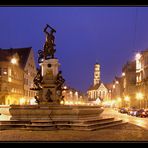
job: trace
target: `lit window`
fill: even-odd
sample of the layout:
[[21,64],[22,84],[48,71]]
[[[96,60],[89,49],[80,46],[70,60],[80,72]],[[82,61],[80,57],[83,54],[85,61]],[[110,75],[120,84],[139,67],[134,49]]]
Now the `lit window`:
[[8,69],[6,68],[3,69],[3,74],[6,75],[8,74]]

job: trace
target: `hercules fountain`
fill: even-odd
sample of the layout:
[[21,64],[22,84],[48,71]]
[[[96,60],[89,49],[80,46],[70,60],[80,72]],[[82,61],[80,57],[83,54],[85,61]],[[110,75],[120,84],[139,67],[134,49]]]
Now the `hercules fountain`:
[[[59,71],[59,67],[60,65],[59,61],[55,56],[56,49],[55,48],[55,38],[54,34],[57,31],[47,24],[44,29],[44,32],[46,36],[46,40],[42,50],[38,50],[38,58],[39,68],[37,73],[34,79],[34,88],[30,89],[37,91],[35,98],[37,103],[38,104],[32,105],[11,105],[7,106],[1,105],[0,108],[0,113],[9,116],[9,120],[0,121],[0,130],[8,129],[12,129],[17,128],[15,129],[38,130],[49,130],[62,129],[85,130],[92,130],[96,128],[100,120],[112,121],[113,123],[113,118],[101,119],[100,114],[104,111],[100,106],[74,105],[68,105],[60,104],[61,101],[64,100],[64,96],[62,96],[62,92],[64,89],[63,85],[64,85],[65,80],[62,76],[62,71]],[[50,32],[46,31],[50,28]],[[92,127],[90,126],[94,123]]]

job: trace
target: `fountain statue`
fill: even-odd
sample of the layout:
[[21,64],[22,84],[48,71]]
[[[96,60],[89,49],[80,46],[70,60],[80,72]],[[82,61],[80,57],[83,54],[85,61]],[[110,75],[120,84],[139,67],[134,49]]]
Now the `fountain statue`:
[[[34,79],[34,84],[35,88],[30,88],[33,90],[34,90],[38,91],[36,96],[35,97],[37,103],[40,104],[47,104],[51,103],[58,104],[63,100],[64,96],[62,96],[63,85],[65,81],[65,80],[62,76],[62,71],[59,71],[59,67],[60,65],[57,58],[55,58],[55,54],[54,56],[56,49],[53,47],[57,46],[55,44],[55,38],[53,34],[54,33],[57,31],[47,24],[45,28],[44,27],[44,32],[46,35],[46,39],[43,50],[39,50],[38,53],[38,62],[40,66],[40,67],[38,70],[37,74]],[[47,30],[48,28],[51,29],[50,34]]]
[[[48,130],[53,128],[51,127],[55,127],[61,129],[66,128],[64,129],[70,128],[77,125],[73,124],[82,121],[84,121],[80,119],[85,119],[89,117],[91,117],[90,121],[93,118],[98,118],[98,117],[103,111],[103,109],[99,106],[86,106],[76,105],[74,106],[70,105],[60,104],[60,102],[63,102],[64,98],[62,91],[63,91],[65,80],[62,75],[62,71],[58,69],[60,65],[59,61],[55,56],[56,49],[55,48],[55,38],[54,33],[57,31],[47,24],[45,28],[44,27],[44,32],[46,36],[46,40],[42,50],[38,50],[38,58],[39,68],[37,69],[37,73],[33,80],[34,84],[34,87],[29,89],[31,89],[37,91],[35,98],[37,104],[31,105],[18,105],[0,106],[0,113],[5,115],[10,116],[10,126],[8,124],[4,126],[0,126],[1,130],[2,128],[4,129],[8,127],[12,128],[11,122],[16,127],[24,126],[22,127],[28,129],[43,130],[41,129]],[[47,29],[51,29],[49,33]],[[81,123],[80,126],[81,126],[85,123]],[[4,124],[9,122],[3,122],[3,124]],[[85,124],[84,127],[85,129]]]

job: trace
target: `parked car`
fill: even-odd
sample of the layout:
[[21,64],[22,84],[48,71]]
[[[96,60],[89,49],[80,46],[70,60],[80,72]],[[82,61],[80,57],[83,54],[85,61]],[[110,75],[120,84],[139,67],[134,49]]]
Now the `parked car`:
[[132,116],[136,116],[136,114],[138,110],[139,109],[137,109],[134,107],[128,109],[128,113],[127,114]]
[[148,110],[140,109],[136,112],[136,117],[148,117]]
[[128,109],[126,108],[120,108],[118,111],[118,112],[126,114],[127,112],[128,114]]

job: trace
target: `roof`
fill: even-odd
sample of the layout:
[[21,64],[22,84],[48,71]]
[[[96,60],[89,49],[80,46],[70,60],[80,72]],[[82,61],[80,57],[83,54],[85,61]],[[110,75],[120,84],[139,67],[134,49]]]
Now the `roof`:
[[107,89],[110,90],[112,89],[113,85],[112,83],[107,83],[109,84],[104,84]]
[[27,60],[29,56],[30,52],[32,48],[33,47],[26,47],[24,48],[16,48],[4,49],[0,49],[0,61],[9,61],[11,56],[12,56],[17,53],[19,55],[20,61],[19,60],[20,64],[20,65],[23,69],[25,67]]
[[95,85],[91,85],[89,89],[88,88],[88,92],[90,90],[96,90],[100,87],[101,83],[100,81],[99,83]]

